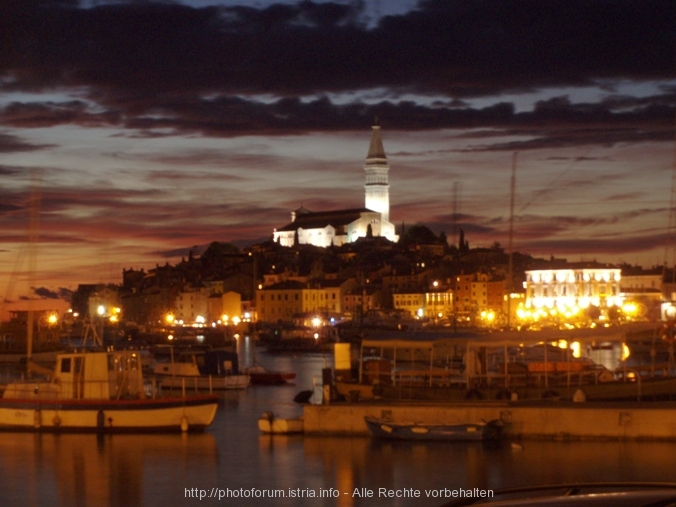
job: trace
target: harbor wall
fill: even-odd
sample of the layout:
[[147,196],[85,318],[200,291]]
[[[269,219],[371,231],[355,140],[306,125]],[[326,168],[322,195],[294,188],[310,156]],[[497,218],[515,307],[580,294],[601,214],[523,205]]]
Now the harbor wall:
[[304,408],[305,434],[343,435],[369,435],[364,419],[365,415],[397,422],[439,423],[467,423],[500,419],[504,422],[503,436],[511,438],[586,439],[617,439],[676,440],[676,403],[618,403],[614,404],[568,403],[521,405],[508,402],[484,402],[444,404],[391,404],[381,403],[344,403],[329,405],[309,405]]

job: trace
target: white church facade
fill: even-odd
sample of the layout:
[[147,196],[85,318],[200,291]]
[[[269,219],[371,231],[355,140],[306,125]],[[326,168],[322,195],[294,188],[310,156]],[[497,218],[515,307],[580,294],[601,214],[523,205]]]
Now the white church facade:
[[309,244],[321,247],[338,246],[355,241],[370,234],[374,237],[384,237],[393,242],[399,241],[394,226],[389,220],[389,185],[388,180],[389,168],[380,133],[380,126],[376,125],[372,127],[372,136],[364,168],[365,174],[365,207],[361,208],[321,212],[312,212],[303,207],[291,212],[291,223],[274,231],[273,239],[281,245],[290,247],[296,244]]

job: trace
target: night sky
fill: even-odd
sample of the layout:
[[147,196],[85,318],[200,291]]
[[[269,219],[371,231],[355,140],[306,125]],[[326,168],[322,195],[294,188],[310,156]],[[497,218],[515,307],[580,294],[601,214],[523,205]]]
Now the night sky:
[[288,224],[290,211],[301,206],[317,211],[364,206],[364,164],[375,116],[379,119],[390,168],[390,220],[398,226],[419,223],[452,236],[453,212],[471,247],[508,244],[510,180],[513,152],[517,152],[514,249],[537,256],[654,266],[672,258],[668,246],[676,116],[676,3],[672,0],[474,0],[294,2],[216,0],[148,1],[3,0],[0,4],[0,289],[9,301],[27,294],[28,199],[31,188],[41,190],[36,290],[39,295],[52,298],[81,283],[120,282],[122,268],[146,268],[179,261],[191,247],[222,241],[244,246],[270,238],[273,228]]

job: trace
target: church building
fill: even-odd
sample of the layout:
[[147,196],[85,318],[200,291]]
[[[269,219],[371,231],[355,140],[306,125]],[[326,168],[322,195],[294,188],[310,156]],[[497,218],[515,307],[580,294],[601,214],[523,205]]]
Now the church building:
[[274,240],[283,246],[292,246],[296,243],[301,244],[310,244],[321,247],[338,246],[355,241],[370,234],[374,237],[384,237],[393,242],[399,241],[394,226],[389,220],[389,188],[388,179],[389,167],[381,139],[380,126],[376,125],[372,127],[372,136],[364,168],[365,174],[365,207],[360,208],[320,212],[311,212],[302,206],[291,213],[291,223],[274,231]]

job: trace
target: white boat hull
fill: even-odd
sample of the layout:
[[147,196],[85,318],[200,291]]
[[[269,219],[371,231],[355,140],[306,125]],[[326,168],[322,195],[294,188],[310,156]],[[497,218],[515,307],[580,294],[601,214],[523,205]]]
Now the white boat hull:
[[88,431],[99,432],[158,432],[203,430],[213,422],[218,404],[218,398],[214,396],[195,396],[184,398],[165,398],[138,400],[62,400],[6,399],[0,400],[0,430],[50,432]]

